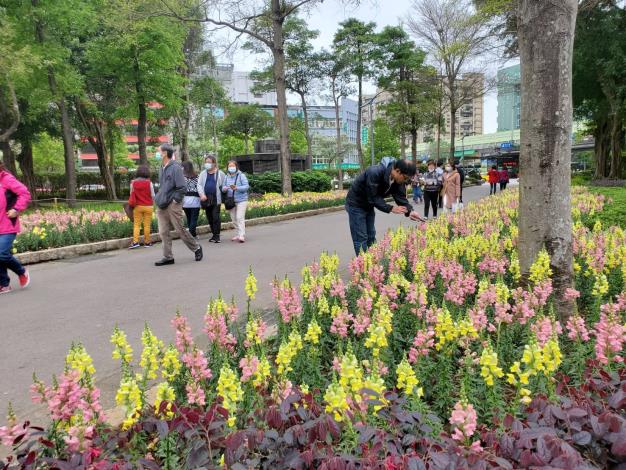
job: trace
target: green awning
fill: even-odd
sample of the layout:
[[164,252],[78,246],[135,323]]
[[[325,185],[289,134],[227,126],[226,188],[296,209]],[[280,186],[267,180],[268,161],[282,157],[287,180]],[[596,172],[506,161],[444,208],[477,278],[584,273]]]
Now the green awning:
[[466,149],[463,151],[455,151],[455,157],[467,156],[471,156],[475,154],[476,152],[476,150],[472,149]]

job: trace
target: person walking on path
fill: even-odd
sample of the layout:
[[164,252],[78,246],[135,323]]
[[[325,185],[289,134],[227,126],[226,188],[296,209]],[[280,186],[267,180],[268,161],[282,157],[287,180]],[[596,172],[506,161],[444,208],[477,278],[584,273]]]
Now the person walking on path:
[[427,162],[428,170],[422,177],[422,181],[424,185],[424,217],[428,220],[430,207],[432,207],[433,217],[437,218],[438,205],[439,197],[442,186],[442,179],[437,172],[434,160],[430,160]]
[[[403,214],[415,221],[424,221],[413,209],[406,197],[406,185],[416,173],[415,165],[405,160],[383,159],[382,163],[369,167],[354,180],[346,198],[346,210],[348,214],[350,231],[356,255],[365,251],[376,242],[375,217],[375,208],[386,213]],[[384,199],[390,195],[398,206],[389,205]]]
[[229,210],[231,220],[235,226],[236,236],[231,239],[231,241],[245,243],[245,218],[248,200],[249,183],[245,174],[239,170],[237,162],[233,161],[229,161],[227,165],[227,173],[221,190],[225,193],[224,203],[227,210]]
[[207,155],[205,158],[204,169],[200,174],[198,179],[197,190],[200,196],[201,204],[205,211],[208,222],[212,232],[212,236],[209,242],[216,243],[220,243],[221,223],[221,213],[222,193],[221,189],[224,185],[226,175],[218,168],[216,159],[214,155]]
[[151,227],[153,212],[153,204],[155,196],[154,186],[150,179],[150,170],[148,165],[141,165],[137,168],[136,177],[131,183],[129,203],[133,210],[133,241],[128,249],[135,249],[141,247],[139,240],[142,223],[143,225],[143,231],[144,235],[143,246],[148,247],[152,246],[151,237]]
[[463,186],[465,179],[465,170],[460,164],[456,166],[456,168],[460,176],[460,194],[459,201],[462,205],[463,201]]
[[415,175],[411,180],[413,196],[413,200],[415,204],[424,203],[422,188],[421,187],[421,177],[418,171]]
[[496,166],[497,165],[493,165],[491,169],[488,172],[488,181],[490,185],[490,195],[494,194],[495,196],[497,189],[497,185],[499,181],[500,176]]
[[500,191],[503,191],[507,186],[509,182],[509,174],[507,169],[503,167],[501,171],[500,169],[499,175]]
[[157,216],[159,231],[163,245],[163,258],[154,264],[160,266],[174,264],[174,259],[172,251],[172,240],[170,232],[172,228],[177,232],[181,239],[190,250],[194,252],[196,261],[201,261],[203,257],[203,251],[197,240],[184,228],[182,204],[186,190],[186,184],[182,168],[174,159],[175,148],[169,144],[162,144],[159,149],[163,163],[159,173],[159,190],[155,199],[157,207]]
[[460,175],[456,168],[455,162],[449,162],[445,167],[445,172],[443,176],[443,188],[442,192],[444,201],[444,211],[451,211],[459,205],[461,189]]
[[19,212],[26,209],[31,199],[28,189],[9,172],[0,160],[0,294],[12,292],[8,270],[13,271],[18,277],[20,288],[26,288],[30,283],[30,276],[28,272],[12,254],[13,242],[20,231]]
[[188,160],[182,163],[183,173],[185,178],[186,190],[183,200],[183,210],[186,216],[188,229],[192,236],[197,239],[197,227],[201,204],[200,197],[198,190],[198,176],[196,173],[192,162]]
[[[437,164],[436,172],[441,181],[443,181],[444,168],[442,167],[444,166],[443,161],[439,160]],[[440,191],[438,201],[438,205],[439,209],[443,209],[443,196],[442,191]]]

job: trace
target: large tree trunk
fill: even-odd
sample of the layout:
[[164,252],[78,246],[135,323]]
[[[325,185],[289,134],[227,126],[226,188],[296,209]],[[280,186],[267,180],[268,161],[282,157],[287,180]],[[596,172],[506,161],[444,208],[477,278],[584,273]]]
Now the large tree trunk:
[[610,171],[608,177],[614,179],[619,179],[622,175],[622,151],[624,139],[624,133],[622,115],[618,110],[612,117],[611,140],[611,158]]
[[[66,102],[64,97],[60,97],[57,103],[61,115],[62,137],[64,148],[64,158],[66,181],[66,196],[68,207],[74,207],[76,199],[76,174],[73,138],[74,138]],[[54,83],[54,90],[56,90],[56,83],[53,75],[49,75],[51,84]]]
[[519,211],[519,256],[522,275],[526,278],[538,253],[544,246],[550,256],[556,300],[557,312],[561,320],[566,321],[573,309],[573,302],[564,300],[565,289],[572,286],[572,228],[570,187],[572,108],[572,60],[577,4],[577,0],[563,0],[559,2],[549,2],[533,0],[520,0],[518,12],[518,32],[521,63],[521,123]]
[[406,159],[406,134],[403,132],[401,132],[400,139],[400,154],[402,159]]
[[362,147],[362,140],[361,136],[362,130],[362,78],[360,75],[358,78],[358,105],[357,114],[356,147],[360,165],[362,170],[365,170],[366,166],[363,154]]
[[306,169],[311,170],[312,168],[312,137],[310,133],[308,118],[308,110],[306,101],[304,93],[300,93],[301,102],[303,110],[304,126],[305,136],[307,143],[306,168]]
[[277,97],[277,108],[280,136],[282,187],[283,194],[288,195],[292,195],[291,168],[291,161],[289,143],[289,127],[287,109],[285,72],[285,57],[284,46],[282,9],[280,0],[271,0],[272,14],[273,44],[272,48],[273,60],[273,72],[275,81]]
[[21,151],[17,157],[24,183],[29,190],[33,201],[37,199],[33,160],[33,152],[32,143],[30,139],[26,140],[21,140]]
[[[8,142],[17,129],[20,121],[20,110],[16,94],[13,86],[10,81],[6,86],[6,92],[3,86],[0,86],[0,142]],[[10,103],[6,102],[10,99]]]
[[17,174],[15,161],[15,157],[8,140],[3,140],[5,141],[0,141],[0,151],[2,151],[2,160],[6,168],[14,175]]
[[605,178],[608,174],[608,168],[610,145],[609,125],[605,115],[596,124],[596,128],[594,134],[595,143],[594,144],[594,156],[595,164],[594,179],[600,179]]

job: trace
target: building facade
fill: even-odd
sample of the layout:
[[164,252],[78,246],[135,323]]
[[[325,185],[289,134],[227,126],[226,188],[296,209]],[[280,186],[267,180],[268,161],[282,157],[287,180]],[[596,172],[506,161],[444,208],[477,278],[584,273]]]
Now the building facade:
[[497,121],[498,124],[497,131],[508,131],[520,129],[521,109],[521,77],[520,64],[516,65],[499,70],[497,76],[497,110],[498,114]]
[[[311,134],[336,139],[336,120],[335,109],[333,105],[323,106],[312,105],[307,107],[309,126]],[[351,144],[356,144],[357,134],[358,102],[351,99],[345,98],[341,101],[339,112],[341,132]],[[288,105],[288,116],[291,118],[303,118],[303,113],[302,106],[296,105]],[[358,163],[358,156],[356,151],[351,151],[344,159],[344,163]],[[316,163],[324,163],[322,162],[313,162]]]

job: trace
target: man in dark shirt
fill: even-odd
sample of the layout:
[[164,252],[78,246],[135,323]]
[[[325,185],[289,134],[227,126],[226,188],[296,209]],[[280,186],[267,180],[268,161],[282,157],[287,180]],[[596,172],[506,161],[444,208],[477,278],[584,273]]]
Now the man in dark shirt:
[[[415,165],[405,160],[391,160],[383,159],[382,164],[371,166],[355,179],[346,199],[346,207],[349,217],[350,230],[356,255],[366,250],[376,242],[375,219],[374,208],[386,213],[403,214],[415,221],[425,220],[415,212],[406,197],[406,185],[416,173]],[[387,204],[385,197],[392,197],[398,206]]]

